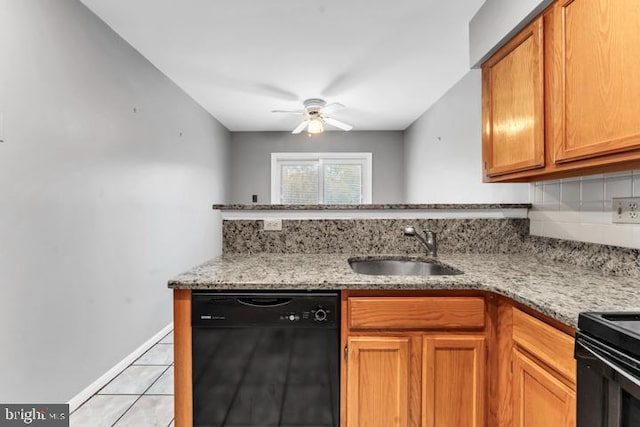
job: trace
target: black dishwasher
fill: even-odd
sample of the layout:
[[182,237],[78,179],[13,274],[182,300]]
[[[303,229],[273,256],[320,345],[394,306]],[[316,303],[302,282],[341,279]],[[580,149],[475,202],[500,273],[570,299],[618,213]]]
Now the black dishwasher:
[[339,427],[339,365],[340,345],[339,296],[337,292],[291,292],[279,291],[257,292],[238,292],[194,291],[192,295],[193,395],[193,427],[271,426],[290,427],[296,426]]

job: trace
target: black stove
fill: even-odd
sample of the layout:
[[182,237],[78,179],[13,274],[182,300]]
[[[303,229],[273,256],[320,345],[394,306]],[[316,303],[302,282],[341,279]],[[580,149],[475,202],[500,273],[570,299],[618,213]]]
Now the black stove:
[[580,314],[576,336],[575,357],[577,361],[577,427],[640,427],[640,312],[592,312]]
[[598,340],[604,341],[626,353],[634,356],[640,359],[640,313],[610,312],[603,313],[599,312],[580,313],[578,327],[581,333],[586,334]]

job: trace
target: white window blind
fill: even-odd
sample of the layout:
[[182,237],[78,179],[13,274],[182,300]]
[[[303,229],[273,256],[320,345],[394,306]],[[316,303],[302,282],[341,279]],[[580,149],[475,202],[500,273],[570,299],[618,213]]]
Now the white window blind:
[[273,204],[354,204],[371,203],[371,167],[372,157],[371,153],[272,153],[272,162],[271,173],[272,187],[271,198]]
[[280,169],[281,177],[280,195],[281,203],[286,204],[319,204],[319,172],[317,164],[282,164]]

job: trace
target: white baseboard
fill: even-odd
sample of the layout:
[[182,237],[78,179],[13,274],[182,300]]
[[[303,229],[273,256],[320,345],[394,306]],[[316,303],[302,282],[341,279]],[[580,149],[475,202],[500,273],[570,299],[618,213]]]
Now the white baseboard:
[[118,363],[75,396],[68,401],[69,407],[69,411],[73,412],[102,388],[123,371],[132,363],[159,341],[173,329],[173,322],[172,322],[140,346]]

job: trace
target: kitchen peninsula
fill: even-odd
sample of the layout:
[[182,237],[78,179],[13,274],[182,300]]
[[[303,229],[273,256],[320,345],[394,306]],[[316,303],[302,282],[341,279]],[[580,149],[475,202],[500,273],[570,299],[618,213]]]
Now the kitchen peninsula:
[[[357,366],[361,354],[395,354],[394,363],[407,365],[398,373],[378,373],[400,392],[391,396],[392,405],[383,402],[390,397],[373,389],[367,398],[383,408],[375,416],[390,420],[392,425],[435,425],[435,419],[479,425],[504,425],[511,422],[528,400],[543,399],[550,408],[544,413],[560,425],[572,425],[575,402],[575,363],[573,359],[573,336],[580,311],[640,310],[640,292],[636,284],[638,274],[634,251],[529,236],[526,216],[496,214],[495,209],[509,211],[524,207],[475,205],[467,211],[464,205],[434,205],[411,211],[414,219],[372,218],[284,219],[282,233],[261,230],[261,219],[225,219],[224,224],[224,254],[169,281],[169,287],[174,289],[176,365],[176,426],[191,426],[191,292],[206,290],[341,290],[341,347],[346,351],[341,363],[341,426],[371,426],[358,391],[368,380],[366,372]],[[428,261],[418,243],[401,235],[403,224],[415,225],[418,230],[434,229],[440,240],[440,262],[465,272],[456,276],[381,276],[357,274],[350,269],[349,260],[355,257],[377,259],[393,257]],[[460,388],[460,396],[471,396],[470,403],[442,401],[447,385]],[[465,367],[465,379],[456,374],[449,362]],[[457,411],[435,410],[443,405],[459,405]],[[532,387],[525,378],[538,378],[541,388]],[[453,415],[461,418],[453,420],[442,418]],[[241,207],[233,206],[234,212],[242,212]],[[396,211],[406,215],[406,208]]]

